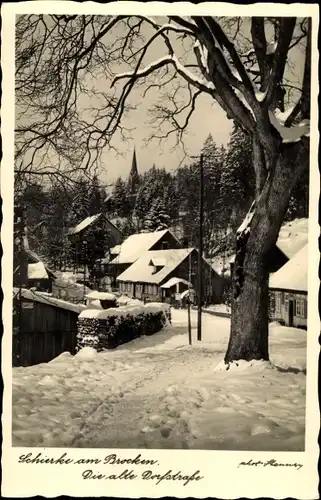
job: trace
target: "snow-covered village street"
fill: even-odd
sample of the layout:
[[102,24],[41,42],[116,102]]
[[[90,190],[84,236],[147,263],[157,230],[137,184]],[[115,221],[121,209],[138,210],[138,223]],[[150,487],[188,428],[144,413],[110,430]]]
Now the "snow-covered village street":
[[226,349],[229,332],[229,319],[203,314],[203,342],[196,341],[196,312],[192,310],[193,346],[188,345],[186,310],[172,310],[172,324],[153,336],[140,338],[110,351],[98,353],[86,347],[75,356],[65,353],[48,363],[29,367],[13,368],[13,446],[112,448],[156,448],[299,451],[304,449],[306,370],[306,330],[281,326],[276,323],[270,323],[270,344],[271,364],[262,362],[242,363],[228,371],[221,365]]

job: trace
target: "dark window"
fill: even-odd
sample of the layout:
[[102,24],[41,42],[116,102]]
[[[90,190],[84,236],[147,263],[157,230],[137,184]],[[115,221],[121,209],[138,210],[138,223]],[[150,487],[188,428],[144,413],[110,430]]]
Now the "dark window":
[[273,292],[271,295],[270,293],[270,297],[269,304],[271,313],[274,313],[275,311],[275,296]]

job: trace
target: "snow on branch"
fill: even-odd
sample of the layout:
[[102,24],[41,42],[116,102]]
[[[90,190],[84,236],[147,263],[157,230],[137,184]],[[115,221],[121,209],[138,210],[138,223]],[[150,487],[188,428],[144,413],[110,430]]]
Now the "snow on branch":
[[250,228],[251,222],[255,214],[256,202],[254,201],[251,206],[242,223],[237,230],[237,237],[244,234],[248,234],[250,232]]
[[243,93],[246,89],[247,99],[249,96],[253,97],[253,88],[252,83],[247,73],[243,63],[235,47],[234,43],[230,40],[221,27],[212,17],[204,17],[204,21],[212,35],[213,39],[217,42],[216,46],[219,48],[222,55],[227,65],[227,59],[223,51],[224,48],[228,53],[230,57],[234,67],[238,75],[237,80],[240,80],[243,84],[245,88],[239,88]]
[[[210,76],[222,98],[221,85],[238,91],[238,96],[242,95],[241,103],[244,104],[244,99],[247,103],[246,108],[250,108],[257,121],[262,117],[262,111],[258,101],[255,96],[256,89],[233,43],[229,39],[215,19],[211,17],[196,17],[192,18],[197,25],[200,31],[199,40],[206,46],[208,53],[208,70]],[[220,87],[218,84],[220,80]]]
[[272,111],[269,111],[269,116],[270,122],[274,128],[278,131],[282,139],[283,143],[291,143],[300,141],[303,136],[309,136],[310,130],[310,120],[305,119],[296,125],[287,128],[284,124],[291,112],[292,112],[293,108],[289,108],[285,113],[281,113],[278,109],[274,114]]
[[208,53],[207,48],[200,43],[198,39],[193,48],[198,65],[206,79],[210,80],[210,77],[208,65]]
[[112,88],[118,80],[125,79],[129,79],[135,81],[139,79],[144,78],[148,76],[158,69],[169,64],[173,65],[176,70],[186,81],[200,90],[209,93],[213,95],[214,89],[213,83],[208,81],[202,80],[196,75],[191,72],[185,67],[180,63],[175,55],[169,56],[169,55],[160,58],[148,65],[142,69],[135,71],[121,73],[115,76],[111,84]]
[[296,22],[296,18],[292,17],[280,19],[278,42],[273,53],[273,60],[267,84],[267,91],[266,100],[269,104],[274,99],[277,86],[282,82],[286,65],[289,48],[291,43]]

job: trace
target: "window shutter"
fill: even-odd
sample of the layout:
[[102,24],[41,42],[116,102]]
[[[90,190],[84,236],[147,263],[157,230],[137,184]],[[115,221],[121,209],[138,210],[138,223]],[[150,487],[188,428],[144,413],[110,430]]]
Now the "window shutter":
[[293,305],[294,315],[296,316],[298,315],[297,306],[297,301],[295,298],[293,301]]
[[307,318],[307,299],[305,299],[307,298],[303,299],[304,303],[304,318]]

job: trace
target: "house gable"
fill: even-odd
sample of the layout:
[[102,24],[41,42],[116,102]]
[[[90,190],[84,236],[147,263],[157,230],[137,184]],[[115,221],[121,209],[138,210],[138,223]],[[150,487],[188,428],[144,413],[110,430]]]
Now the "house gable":
[[181,248],[181,245],[179,241],[173,234],[170,230],[167,230],[156,243],[152,245],[149,249],[150,251],[161,250],[173,249],[177,249]]
[[86,233],[90,230],[94,231],[102,231],[107,232],[110,237],[110,242],[111,246],[117,245],[121,242],[122,238],[122,234],[120,230],[107,218],[105,214],[100,213],[88,217],[72,228],[68,232],[68,236],[71,242],[82,239]]
[[132,282],[151,283],[161,285],[170,273],[174,272],[177,267],[192,251],[192,249],[171,249],[169,250],[159,250],[146,252],[139,258],[120,275],[118,276],[117,281]]
[[308,245],[307,245],[302,249],[278,271],[271,278],[269,284],[270,289],[281,290],[288,290],[300,292],[307,292],[308,280]]
[[165,246],[167,249],[174,248],[180,248],[180,245],[177,239],[172,235],[168,229],[147,233],[137,233],[130,236],[123,242],[117,250],[119,254],[109,263],[114,264],[132,264],[143,255],[146,251],[163,250]]
[[[197,270],[198,262],[198,252],[194,249],[173,249],[167,250],[150,251],[143,255],[124,272],[118,276],[117,280],[122,288],[125,283],[129,284],[148,285],[156,285],[159,287],[172,278],[176,278],[186,280],[190,278],[193,288],[198,289],[199,278]],[[204,296],[210,297],[216,301],[220,301],[223,285],[223,281],[207,261],[203,258],[203,284]],[[158,264],[158,270],[156,264]]]

